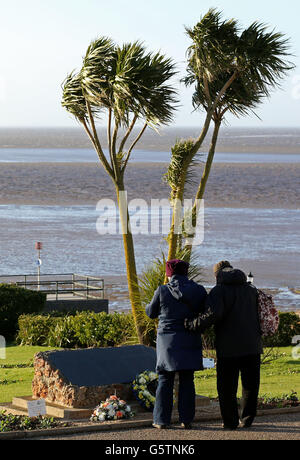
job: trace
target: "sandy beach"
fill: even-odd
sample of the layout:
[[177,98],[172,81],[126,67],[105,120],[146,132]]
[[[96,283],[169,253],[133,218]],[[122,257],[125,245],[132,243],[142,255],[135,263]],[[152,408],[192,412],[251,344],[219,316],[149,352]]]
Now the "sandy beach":
[[[99,163],[2,163],[0,169],[0,204],[61,205],[96,205],[97,201],[103,198],[115,198],[115,191],[111,181]],[[216,163],[213,167],[206,191],[206,207],[274,208],[299,209],[300,197],[300,164],[266,164]],[[148,202],[151,198],[156,199],[169,197],[169,186],[161,180],[168,166],[163,163],[136,163],[129,165],[126,180],[129,199],[142,198]],[[187,198],[193,197],[195,188],[200,178],[203,166],[199,165],[195,171],[195,185],[188,188]]]

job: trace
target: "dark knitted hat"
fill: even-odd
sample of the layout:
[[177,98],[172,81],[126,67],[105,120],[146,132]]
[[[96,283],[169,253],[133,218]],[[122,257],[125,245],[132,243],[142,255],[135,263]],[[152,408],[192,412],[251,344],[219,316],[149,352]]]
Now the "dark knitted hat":
[[214,265],[213,269],[215,276],[217,275],[219,271],[225,268],[233,268],[229,261],[221,261]]
[[176,259],[172,259],[174,260],[167,261],[166,264],[166,273],[167,277],[171,277],[176,274],[180,275],[187,276],[189,267],[188,263],[182,260]]

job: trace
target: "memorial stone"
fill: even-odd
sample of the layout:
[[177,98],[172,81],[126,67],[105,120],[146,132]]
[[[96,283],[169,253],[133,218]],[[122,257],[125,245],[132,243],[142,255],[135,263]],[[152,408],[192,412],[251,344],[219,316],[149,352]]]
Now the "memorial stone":
[[136,375],[146,370],[155,371],[156,361],[156,351],[152,348],[140,345],[133,346],[115,347],[40,352],[35,357],[34,365],[35,373],[32,384],[33,396],[39,398],[45,398],[46,401],[74,408],[86,408],[93,407],[111,395],[116,393],[118,397],[127,400],[132,399],[131,383]]

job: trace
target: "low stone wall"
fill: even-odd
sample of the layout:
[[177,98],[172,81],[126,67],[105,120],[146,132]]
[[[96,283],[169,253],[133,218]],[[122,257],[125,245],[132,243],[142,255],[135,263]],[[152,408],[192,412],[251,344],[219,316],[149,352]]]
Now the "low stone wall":
[[41,352],[35,355],[34,364],[34,368],[35,372],[32,387],[33,396],[37,398],[43,398],[48,402],[72,408],[93,408],[112,394],[115,394],[122,399],[129,400],[132,398],[131,384],[119,384],[105,385],[97,387],[88,387],[72,385],[68,382],[59,370],[53,367],[47,359],[47,353]]

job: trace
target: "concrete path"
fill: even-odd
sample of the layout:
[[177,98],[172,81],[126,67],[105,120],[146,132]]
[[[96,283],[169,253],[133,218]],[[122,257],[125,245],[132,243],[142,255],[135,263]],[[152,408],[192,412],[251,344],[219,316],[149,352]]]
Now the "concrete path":
[[251,429],[239,429],[235,431],[225,431],[219,422],[209,422],[195,423],[193,430],[183,430],[180,426],[176,425],[171,429],[167,430],[157,430],[153,428],[134,429],[108,432],[84,433],[65,436],[60,436],[37,438],[33,439],[54,440],[95,440],[114,441],[117,446],[118,441],[130,440],[139,441],[141,440],[166,441],[221,440],[300,440],[300,413],[289,414],[258,417]]

